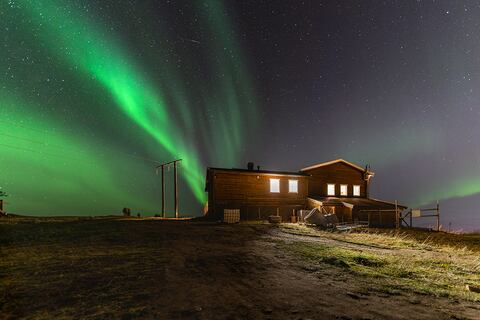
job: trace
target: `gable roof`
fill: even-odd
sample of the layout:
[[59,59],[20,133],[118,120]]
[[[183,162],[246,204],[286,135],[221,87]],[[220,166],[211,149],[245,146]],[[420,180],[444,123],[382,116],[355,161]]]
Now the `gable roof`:
[[209,172],[213,172],[214,175],[216,171],[225,172],[231,172],[235,173],[248,174],[276,176],[285,176],[302,177],[306,177],[310,176],[308,173],[298,172],[279,171],[265,170],[254,170],[235,168],[223,168],[207,167],[207,172],[206,176],[205,189],[208,193],[209,183]]
[[[365,169],[357,165],[347,161],[343,159],[338,159],[330,161],[322,163],[321,163],[307,167],[301,169],[300,171],[302,172],[307,171],[321,167],[326,166],[337,163],[343,163],[349,166],[362,172],[365,172]],[[368,171],[373,177],[374,172]]]

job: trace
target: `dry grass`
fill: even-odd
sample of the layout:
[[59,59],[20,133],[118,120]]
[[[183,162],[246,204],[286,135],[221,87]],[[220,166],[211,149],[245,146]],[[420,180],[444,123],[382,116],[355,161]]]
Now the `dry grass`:
[[[33,222],[26,220],[18,221],[14,227],[0,225],[0,241],[3,245],[0,269],[8,272],[0,281],[0,304],[4,313],[11,315],[11,319],[20,318],[35,314],[35,318],[51,318],[53,313],[57,317],[75,314],[75,317],[82,318],[88,315],[100,318],[115,318],[118,310],[124,310],[129,314],[139,314],[140,310],[133,310],[136,301],[142,298],[143,288],[148,287],[149,281],[162,281],[161,276],[155,272],[167,264],[165,247],[159,244],[162,239],[151,235],[156,234],[155,229],[142,227],[141,234],[130,233],[120,222],[104,219],[78,219],[70,218],[65,220],[55,219],[40,219]],[[131,229],[137,229],[134,224]]]
[[283,224],[282,228],[289,233],[307,235],[318,237],[323,237],[356,244],[365,244],[381,248],[403,249],[408,248],[415,249],[449,251],[459,252],[458,250],[469,252],[480,253],[480,234],[456,234],[441,232],[434,232],[412,229],[401,229],[397,230],[393,229],[360,229],[356,231],[348,232],[335,232],[322,230],[298,224]]
[[383,236],[389,236],[396,239],[400,238],[408,240],[413,243],[420,243],[425,244],[444,250],[468,250],[473,252],[480,253],[480,233],[458,233],[436,232],[425,231],[425,230],[403,228],[399,231],[388,229],[367,229],[363,231],[369,234],[375,234]]
[[347,318],[404,319],[396,310],[408,310],[410,318],[447,319],[451,316],[475,319],[479,295],[464,291],[464,285],[479,283],[479,254],[467,245],[461,250],[432,241],[417,240],[414,236],[380,232],[343,234],[321,231],[296,225],[245,224],[233,225],[188,221],[164,221],[152,219],[125,219],[113,217],[108,219],[92,218],[28,218],[0,219],[0,319],[133,319],[184,319],[267,318],[278,319],[301,318]]
[[386,290],[409,290],[419,293],[475,301],[480,301],[480,294],[471,292],[466,290],[466,285],[480,286],[480,255],[476,236],[462,235],[455,235],[440,233],[429,233],[422,231],[371,230],[351,233],[342,233],[323,231],[299,225],[283,225],[282,229],[287,232],[300,235],[331,239],[346,244],[341,246],[308,242],[295,242],[286,244],[286,248],[305,258],[325,264],[334,265],[346,271],[365,276],[369,279],[380,281]]

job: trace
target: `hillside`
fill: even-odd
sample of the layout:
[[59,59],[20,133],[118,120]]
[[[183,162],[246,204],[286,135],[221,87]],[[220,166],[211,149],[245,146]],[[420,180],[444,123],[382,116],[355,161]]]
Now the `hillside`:
[[343,234],[326,232],[289,224],[278,227],[265,224],[228,225],[189,221],[163,221],[151,219],[82,219],[30,220],[14,219],[0,219],[0,242],[2,246],[0,264],[0,319],[28,319],[70,318],[103,319],[165,318],[172,319],[259,319],[315,319],[473,319],[480,314],[480,294],[467,291],[465,285],[479,284],[480,251],[477,237],[450,236],[425,238],[421,235],[399,234],[384,230],[367,233]]

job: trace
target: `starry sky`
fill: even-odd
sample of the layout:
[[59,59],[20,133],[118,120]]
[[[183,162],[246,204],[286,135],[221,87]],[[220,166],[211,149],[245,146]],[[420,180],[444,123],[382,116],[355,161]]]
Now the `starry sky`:
[[[159,213],[160,180],[154,169],[159,163],[181,158],[180,177],[180,212],[186,215],[200,215],[205,201],[204,180],[206,166],[242,167],[250,160],[266,169],[295,171],[310,164],[341,158],[363,165],[369,164],[376,174],[372,182],[372,197],[398,201],[410,207],[428,206],[438,199],[442,209],[442,224],[465,230],[480,229],[480,51],[480,7],[476,1],[105,1],[2,0],[0,9],[0,187],[10,195],[6,198],[8,211],[27,214],[94,215],[119,213],[124,206],[146,215]],[[174,201],[169,201],[166,208],[170,213]],[[170,185],[166,196],[172,198]]]

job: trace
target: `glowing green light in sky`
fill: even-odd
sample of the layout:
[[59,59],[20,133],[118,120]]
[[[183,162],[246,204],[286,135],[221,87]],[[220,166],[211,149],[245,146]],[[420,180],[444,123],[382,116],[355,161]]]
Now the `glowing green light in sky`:
[[[438,184],[419,196],[419,199],[416,204],[420,206],[432,203],[436,200],[441,200],[454,198],[459,197],[464,197],[469,196],[480,193],[480,175],[471,174],[466,176],[455,177],[443,184],[438,185]],[[474,173],[474,170],[470,171]]]
[[[223,78],[196,85],[200,94],[195,96],[187,94],[189,90],[185,85],[185,77],[172,67],[171,63],[159,61],[161,74],[154,77],[148,73],[149,65],[143,65],[121,40],[120,35],[109,29],[91,14],[79,11],[78,4],[45,0],[39,1],[32,0],[3,8],[10,22],[21,21],[14,31],[22,37],[31,31],[30,43],[49,53],[48,61],[55,60],[54,65],[69,69],[65,73],[73,73],[79,86],[89,80],[89,87],[97,85],[96,92],[92,92],[104,101],[103,89],[114,103],[99,103],[93,106],[83,105],[86,114],[97,113],[106,119],[110,113],[117,120],[116,110],[110,109],[113,104],[137,126],[156,142],[157,148],[138,133],[137,145],[149,144],[149,148],[159,161],[169,161],[179,157],[183,159],[180,172],[198,202],[205,202],[204,182],[205,160],[210,162],[221,161],[225,165],[233,165],[236,155],[242,146],[243,135],[242,128],[248,122],[253,128],[255,120],[251,117],[254,100],[250,82],[240,57],[240,51],[232,37],[226,36],[230,28],[219,2],[209,1],[197,8],[201,17],[201,22],[214,36],[204,41],[208,51],[213,51],[207,58],[211,63],[211,74],[222,74]],[[115,184],[112,165],[105,165],[95,152],[89,151],[89,145],[95,145],[94,139],[71,143],[79,138],[73,135],[63,140],[64,135],[60,132],[45,134],[36,139],[44,144],[36,146],[46,154],[63,155],[71,160],[68,145],[82,153],[82,166],[98,165],[94,171],[99,174],[94,185],[110,191]],[[58,116],[32,112],[37,107],[27,102],[23,112],[14,112],[16,103],[22,100],[18,95],[28,90],[29,75],[23,75],[24,88],[8,91],[9,81],[0,82],[12,98],[8,102],[10,109],[9,117],[16,123],[24,122],[27,113],[32,120],[32,125],[44,130],[57,125]],[[58,161],[51,158],[33,158],[31,153],[29,161],[48,168],[48,161],[53,166],[49,170],[52,176],[66,176],[72,166],[58,167],[58,173],[52,170]],[[58,189],[70,190],[75,194],[75,184],[81,185],[82,169],[69,176],[70,185]],[[19,127],[12,127],[9,132],[21,137],[27,139],[29,135]],[[29,147],[19,144],[17,152],[21,152],[26,161]],[[0,139],[5,148],[13,149],[4,132]],[[26,186],[28,181],[20,182],[11,176],[2,179]],[[82,126],[71,121],[65,125],[78,129]],[[48,104],[70,108],[63,102],[52,102]],[[45,143],[63,147],[55,151]],[[19,166],[10,161],[10,168],[20,170]],[[166,45],[159,52],[166,52],[172,49]],[[8,58],[3,59],[3,66],[9,65]],[[66,180],[50,184],[61,186]],[[209,116],[215,117],[215,122],[209,123]],[[116,195],[121,194],[121,189],[110,193]],[[193,58],[185,64],[196,64]],[[20,175],[20,180],[30,177]],[[110,201],[119,201],[118,196]],[[6,29],[15,27],[7,24]],[[16,47],[12,40],[11,47]],[[41,61],[44,57],[36,57]]]
[[[0,138],[2,173],[3,186],[12,196],[12,201],[21,204],[22,213],[38,212],[38,210],[45,210],[45,205],[56,208],[51,211],[43,211],[43,213],[59,213],[70,208],[71,203],[80,200],[87,203],[91,214],[112,213],[111,211],[102,211],[111,209],[111,203],[121,205],[124,201],[119,185],[112,169],[116,168],[111,162],[112,156],[109,160],[98,155],[103,147],[94,144],[86,138],[73,133],[44,117],[40,123],[41,114],[33,114],[31,106],[27,106],[17,99],[10,99],[4,92],[0,104]],[[135,205],[142,208],[149,208],[148,200],[137,194],[136,198],[142,201],[135,201]],[[29,110],[29,117],[25,116],[25,110]],[[83,199],[74,198],[81,195]]]
[[33,16],[46,26],[45,33],[48,39],[52,39],[56,43],[50,43],[54,51],[72,64],[77,65],[108,89],[120,108],[140,126],[155,138],[160,145],[174,158],[183,157],[183,164],[184,176],[199,201],[203,201],[205,197],[202,186],[204,177],[200,174],[203,172],[193,151],[188,149],[182,141],[182,136],[175,127],[159,90],[155,90],[141,74],[139,70],[129,61],[129,57],[123,54],[120,47],[106,35],[92,28],[90,22],[83,20],[71,13],[68,7],[61,7],[50,1],[31,1],[26,6],[32,9]]
[[[478,168],[472,167],[471,159],[465,159],[461,166],[461,170],[457,170],[457,166],[451,165],[451,170],[442,169],[443,165],[435,162],[436,160],[441,161],[436,154],[444,147],[445,135],[440,126],[428,127],[419,120],[417,122],[413,121],[405,125],[385,122],[385,127],[363,127],[355,133],[355,138],[361,142],[351,145],[338,141],[342,156],[359,163],[372,164],[374,172],[378,168],[389,169],[385,171],[400,171],[403,167],[405,162],[416,163],[416,159],[423,157],[431,160],[430,167],[412,167],[406,174],[398,184],[398,188],[404,188],[401,192],[404,197],[403,201],[410,206],[418,207],[433,203],[437,200],[444,200],[457,197],[464,197],[480,193],[480,176],[471,173],[478,172]],[[387,180],[382,180],[383,176],[376,176],[373,184],[381,183],[388,184]],[[391,135],[377,134],[386,131],[395,133]],[[398,178],[399,173],[392,175]],[[396,194],[400,193],[395,189]]]

